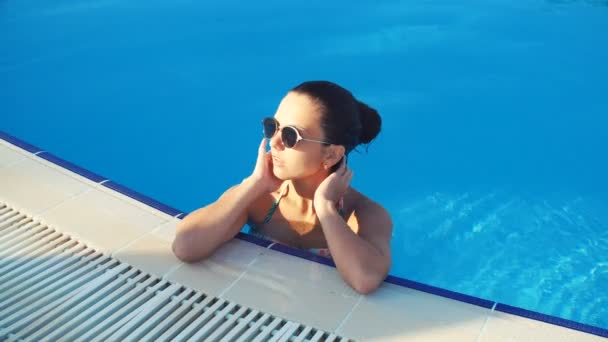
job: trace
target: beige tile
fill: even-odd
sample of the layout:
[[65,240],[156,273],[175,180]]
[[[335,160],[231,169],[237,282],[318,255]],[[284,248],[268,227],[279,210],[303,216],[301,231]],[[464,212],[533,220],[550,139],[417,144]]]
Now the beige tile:
[[293,279],[312,288],[323,289],[328,291],[333,294],[337,294],[350,297],[359,297],[359,294],[350,287],[341,277],[335,268],[286,254],[278,251],[269,250],[263,254],[257,261],[249,267],[262,272],[280,276],[286,279]]
[[536,342],[545,341],[552,342],[571,341],[582,342],[601,341],[605,342],[607,339],[599,336],[585,333],[555,325],[518,316],[495,311],[491,315],[478,341],[483,342],[531,341]]
[[75,236],[84,242],[105,252],[111,253],[125,246],[136,239],[152,231],[165,221],[159,217],[99,190],[93,188],[91,191],[75,197],[53,208],[42,215],[46,222],[53,225],[59,230]]
[[22,155],[27,156],[32,155],[33,153],[9,142],[2,139],[0,139],[0,145],[8,148]]
[[0,168],[16,163],[16,162],[26,158],[24,154],[14,150],[14,149],[10,148],[7,146],[0,144]]
[[42,165],[58,172],[83,183],[91,187],[95,188],[101,186],[95,182],[72,171],[45,159],[37,155],[31,153],[27,153],[26,157],[41,165]]
[[237,278],[246,270],[247,266],[257,257],[263,253],[266,249],[251,243],[237,239],[233,239],[225,244],[219,249],[208,259],[197,263],[184,264],[176,270],[167,275],[166,279],[173,281],[204,292],[211,295],[218,296],[224,290],[234,283]]
[[224,297],[230,300],[298,322],[311,325],[322,329],[332,331],[336,329],[354,306],[360,296],[345,287],[349,286],[336,281],[339,276],[334,268],[307,261],[293,256],[269,250],[249,267],[243,277],[236,282],[234,286],[225,293]]
[[364,297],[341,328],[337,332],[342,335],[360,340],[371,341],[475,341],[481,329],[491,310],[473,305],[390,284],[385,282],[378,290]]
[[[11,144],[4,143],[4,146],[10,150],[24,156],[39,165],[53,171],[58,174],[63,174],[75,180],[83,183],[91,188],[95,188],[103,192],[130,204],[145,210],[164,219],[171,219],[171,216],[130,197],[122,194],[114,190],[90,180],[59,165],[57,165],[38,156],[21,149]],[[0,148],[0,169],[2,166],[2,151]],[[1,143],[0,147],[4,147]]]
[[91,208],[95,208],[95,212],[106,216],[115,217],[122,220],[133,221],[134,226],[144,232],[150,232],[169,220],[169,218],[156,215],[138,207],[120,197],[114,196],[106,192],[95,190],[78,197],[78,204],[86,206]]
[[180,260],[176,258],[171,249],[171,244],[166,241],[151,234],[148,234],[137,240],[131,244],[117,251],[113,256],[118,259],[144,271],[155,275],[161,277],[177,265],[181,264]]
[[160,226],[152,231],[152,234],[165,241],[172,243],[174,239],[175,235],[176,227],[181,220],[176,218],[171,218],[168,222],[164,223]]
[[129,204],[132,206],[142,209],[147,212],[159,217],[166,221],[174,218],[174,217],[163,212],[146,204],[139,201],[114,190],[103,185],[99,183],[98,188],[100,191]]
[[70,177],[56,170],[29,158],[26,158],[21,161],[8,167],[0,168],[0,197],[9,202],[15,206],[23,209],[34,215],[39,213],[44,210],[54,206],[80,193],[92,188],[92,187],[72,177]]
[[210,260],[219,263],[226,263],[245,268],[262,255],[269,252],[269,250],[265,248],[249,242],[235,238],[229,241],[218,249],[210,258]]

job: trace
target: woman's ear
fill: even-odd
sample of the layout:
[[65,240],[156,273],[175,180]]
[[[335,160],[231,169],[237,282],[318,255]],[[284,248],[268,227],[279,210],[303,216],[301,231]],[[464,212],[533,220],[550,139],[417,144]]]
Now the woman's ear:
[[324,165],[326,169],[328,169],[335,165],[339,163],[345,155],[345,150],[344,146],[338,145],[332,145],[330,146],[329,146],[326,154],[324,160]]

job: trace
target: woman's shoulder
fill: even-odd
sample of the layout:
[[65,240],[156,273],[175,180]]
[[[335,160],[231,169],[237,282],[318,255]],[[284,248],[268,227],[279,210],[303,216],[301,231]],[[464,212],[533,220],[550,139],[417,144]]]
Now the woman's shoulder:
[[352,187],[349,187],[347,193],[350,198],[350,202],[352,203],[352,208],[355,210],[368,210],[371,208],[383,208],[383,206],[379,203],[363,193]]
[[366,195],[351,187],[348,191],[350,194],[350,199],[353,216],[355,217],[357,222],[362,223],[364,227],[358,227],[359,229],[365,227],[365,223],[380,223],[392,226],[392,222],[389,211],[380,203]]

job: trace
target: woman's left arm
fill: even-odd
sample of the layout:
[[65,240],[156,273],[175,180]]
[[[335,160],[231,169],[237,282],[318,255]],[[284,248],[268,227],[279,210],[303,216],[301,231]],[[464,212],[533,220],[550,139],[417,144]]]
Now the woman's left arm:
[[342,278],[359,293],[367,294],[379,287],[386,277],[391,265],[390,241],[392,233],[392,221],[389,213],[380,205],[368,199],[355,211],[358,227],[358,233],[354,232],[339,214],[334,204],[329,201],[325,201],[315,206],[331,255]]

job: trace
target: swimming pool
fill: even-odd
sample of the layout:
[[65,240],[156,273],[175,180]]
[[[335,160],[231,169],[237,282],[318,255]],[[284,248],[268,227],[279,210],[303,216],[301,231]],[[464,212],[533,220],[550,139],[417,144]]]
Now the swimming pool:
[[444,1],[368,4],[306,2],[287,6],[281,2],[252,4],[173,2],[83,1],[79,3],[30,1],[0,4],[0,128],[69,160],[186,212],[215,200],[225,189],[252,171],[260,135],[259,120],[274,111],[285,90],[306,79],[331,79],[352,90],[355,95],[378,109],[384,120],[383,130],[366,153],[350,155],[349,163],[356,172],[352,185],[389,208],[395,221],[393,275],[597,326],[608,327],[608,297],[602,287],[608,279],[608,207],[605,152],[608,139],[608,101],[604,95],[608,73],[608,6],[602,1],[544,1],[515,3],[498,1],[474,1],[459,5]]

